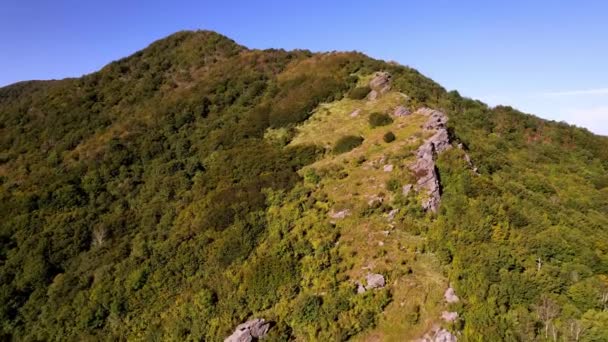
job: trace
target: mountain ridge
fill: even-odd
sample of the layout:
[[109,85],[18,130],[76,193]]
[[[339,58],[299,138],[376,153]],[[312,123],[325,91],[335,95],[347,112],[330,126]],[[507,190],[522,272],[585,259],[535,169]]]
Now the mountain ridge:
[[[222,340],[239,324],[257,316],[273,322],[267,337],[271,340],[375,340],[434,339],[440,332],[462,340],[547,340],[549,331],[565,339],[577,327],[584,341],[606,337],[604,292],[608,284],[608,194],[608,139],[578,128],[533,117],[504,106],[492,107],[448,91],[413,69],[372,59],[358,52],[313,53],[305,50],[250,50],[213,31],[181,31],[81,78],[19,83],[0,88],[0,262],[3,339],[105,339]],[[427,119],[420,108],[444,111],[449,119],[441,123],[452,147],[432,158],[443,198],[435,213],[422,207],[426,194],[411,186],[429,174],[410,171],[418,150],[433,132],[422,128]],[[387,284],[358,294],[358,287],[380,275]],[[390,82],[372,82],[378,70],[392,75]],[[445,289],[454,290],[461,301],[448,302]]]

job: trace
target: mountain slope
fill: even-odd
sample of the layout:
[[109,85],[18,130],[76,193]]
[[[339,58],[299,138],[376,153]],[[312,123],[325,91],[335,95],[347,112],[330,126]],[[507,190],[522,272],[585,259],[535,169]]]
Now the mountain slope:
[[[372,59],[358,53],[311,53],[307,51],[249,50],[214,32],[179,32],[83,78],[41,82],[31,81],[0,88],[0,287],[2,333],[6,338],[46,340],[120,339],[222,340],[239,324],[254,316],[271,320],[268,339],[331,340],[405,340],[419,338],[442,325],[464,340],[543,340],[553,334],[565,339],[579,328],[582,341],[606,338],[608,271],[608,139],[568,125],[541,120],[506,107],[493,108],[445,90],[413,69]],[[419,148],[435,131],[421,128],[428,119],[419,108],[432,107],[447,113],[450,148],[435,157],[442,198],[437,212],[422,210],[426,192],[402,189],[424,177],[410,169]],[[381,273],[387,285],[358,294],[357,287],[367,286],[365,277]],[[392,76],[384,89],[373,82],[376,71],[385,71]],[[446,304],[444,291],[451,285],[461,301]],[[441,312],[458,312],[459,318],[452,323],[441,320]],[[390,116],[399,105],[413,115]]]

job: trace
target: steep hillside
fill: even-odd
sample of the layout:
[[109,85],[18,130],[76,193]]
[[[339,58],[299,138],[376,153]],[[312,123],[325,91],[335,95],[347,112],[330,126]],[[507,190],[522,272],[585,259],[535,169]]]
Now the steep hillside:
[[393,341],[448,338],[463,340],[608,340],[608,139],[565,124],[545,121],[507,107],[492,108],[444,89],[411,68],[372,59],[356,52],[312,53],[307,51],[251,50],[211,31],[179,32],[83,78],[19,83],[0,89],[0,319],[4,340],[222,340],[230,335],[264,335],[267,340],[332,340]]

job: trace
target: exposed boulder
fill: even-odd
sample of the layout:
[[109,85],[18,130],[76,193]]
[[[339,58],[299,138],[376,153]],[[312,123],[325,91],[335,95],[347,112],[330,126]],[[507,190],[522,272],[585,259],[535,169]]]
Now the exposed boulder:
[[343,210],[335,212],[332,210],[329,215],[331,218],[336,219],[342,219],[350,215],[350,210],[346,209],[343,209]]
[[457,312],[453,312],[443,311],[441,315],[442,319],[447,322],[453,322],[458,318],[458,314]]
[[459,301],[459,298],[455,293],[454,289],[451,287],[445,290],[444,297],[447,303],[455,303]]
[[408,109],[403,106],[397,106],[393,112],[393,116],[398,117],[402,117],[410,115],[411,113]]
[[355,109],[354,111],[350,113],[350,117],[354,117],[353,118],[358,116],[361,112],[361,109]]
[[433,342],[457,342],[457,338],[452,333],[445,329],[439,329],[441,330],[437,331],[433,337]]
[[[368,273],[366,277],[366,286],[363,286],[360,282],[356,282],[357,288],[357,293],[360,294],[365,292],[366,291],[378,288],[382,288],[386,285],[384,276],[380,274],[370,273]],[[385,243],[379,244],[381,246]]]
[[388,165],[384,165],[383,170],[385,172],[392,172],[394,168],[395,167],[391,164],[386,164]]
[[420,342],[457,342],[456,336],[451,333],[447,330],[436,325],[421,338],[415,341]]
[[366,280],[367,284],[365,288],[368,290],[378,288],[383,288],[385,285],[385,280],[383,275],[379,274],[370,273],[366,276]]
[[248,342],[263,338],[267,333],[270,328],[270,322],[267,322],[263,319],[253,319],[248,321],[237,326],[233,334],[226,338],[223,342]]

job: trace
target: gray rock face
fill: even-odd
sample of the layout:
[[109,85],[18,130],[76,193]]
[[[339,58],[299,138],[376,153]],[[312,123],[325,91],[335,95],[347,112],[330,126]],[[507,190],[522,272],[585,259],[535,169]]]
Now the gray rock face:
[[391,88],[391,75],[386,72],[376,72],[373,76],[369,83],[369,87],[373,90],[368,94],[368,100],[376,100],[378,96],[387,93]]
[[393,116],[398,117],[402,117],[410,115],[411,113],[408,109],[402,106],[397,106],[393,112]]
[[457,342],[457,338],[451,333],[445,329],[439,329],[441,330],[437,331],[433,337],[433,342]]
[[428,197],[422,204],[424,209],[436,212],[439,206],[441,194],[439,179],[435,163],[436,154],[443,152],[451,147],[446,126],[447,118],[443,112],[427,108],[422,108],[415,112],[429,117],[423,126],[424,130],[433,130],[436,132],[422,144],[417,151],[417,161],[411,166],[411,170],[416,174],[418,180],[414,187],[415,191],[425,191]]
[[381,288],[385,286],[385,280],[383,276],[384,275],[371,273],[366,276],[366,280],[367,284],[365,288],[368,290],[377,288]]
[[374,75],[369,84],[370,88],[379,90],[383,93],[388,91],[389,89],[390,91],[391,80],[392,76],[387,72],[383,72],[381,71],[374,73]]
[[237,326],[233,334],[226,338],[223,342],[250,342],[255,339],[259,339],[265,336],[270,328],[270,322],[267,322],[263,319],[253,319],[248,321]]
[[386,285],[385,282],[384,276],[380,274],[368,273],[366,277],[366,286],[363,286],[360,282],[356,282],[357,288],[357,293],[360,294],[366,292],[366,291],[378,288],[382,288]]

